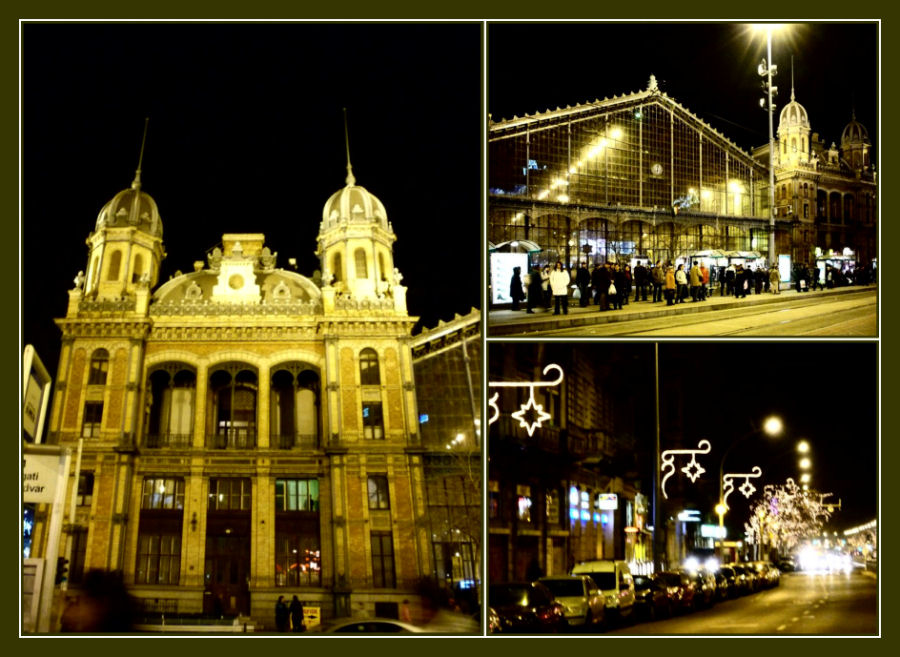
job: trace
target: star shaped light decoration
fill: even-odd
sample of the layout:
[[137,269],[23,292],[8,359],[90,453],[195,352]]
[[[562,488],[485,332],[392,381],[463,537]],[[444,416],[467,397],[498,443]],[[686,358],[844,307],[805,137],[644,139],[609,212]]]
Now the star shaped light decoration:
[[[543,411],[542,405],[536,403],[533,394],[531,394],[527,403],[521,405],[520,410],[510,415],[520,421],[520,426],[526,428],[530,438],[535,429],[540,427],[542,422],[551,418],[550,414]],[[524,417],[530,410],[536,415],[536,419],[531,423]]]
[[740,492],[745,496],[745,498],[749,499],[751,495],[755,492],[756,489],[750,482],[748,478],[739,488]]
[[696,460],[695,456],[692,454],[692,459],[686,466],[681,469],[692,482],[696,482],[700,475],[706,471]]

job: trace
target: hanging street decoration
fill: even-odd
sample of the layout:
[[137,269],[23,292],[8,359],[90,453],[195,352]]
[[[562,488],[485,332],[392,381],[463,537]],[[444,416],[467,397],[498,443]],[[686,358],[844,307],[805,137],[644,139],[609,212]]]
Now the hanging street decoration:
[[665,473],[661,481],[661,487],[664,498],[669,499],[665,489],[666,480],[675,473],[675,466],[674,461],[676,455],[691,455],[691,459],[681,470],[693,483],[706,471],[699,463],[696,459],[697,454],[708,454],[711,450],[711,445],[709,441],[704,439],[698,442],[698,449],[686,449],[666,450],[661,453],[661,472]]
[[757,478],[761,477],[761,468],[758,466],[753,466],[751,473],[727,473],[723,475],[723,497],[722,502],[726,509],[730,509],[727,503],[727,498],[734,490],[734,484],[733,480],[736,478],[744,478],[744,483],[737,489],[748,499],[757,490],[750,481],[751,478]]
[[[519,422],[521,427],[525,428],[531,438],[535,429],[540,427],[543,422],[551,418],[550,414],[544,411],[543,406],[535,402],[534,391],[536,387],[552,387],[560,384],[563,379],[563,370],[559,365],[549,364],[543,370],[542,374],[546,377],[549,371],[555,370],[559,377],[552,381],[530,381],[526,382],[514,381],[507,382],[503,381],[489,382],[489,387],[493,388],[508,387],[529,387],[529,396],[527,402],[521,405],[519,411],[509,414]],[[490,398],[488,403],[493,412],[489,419],[489,424],[493,424],[499,417],[501,412],[497,403],[501,392],[497,391]]]

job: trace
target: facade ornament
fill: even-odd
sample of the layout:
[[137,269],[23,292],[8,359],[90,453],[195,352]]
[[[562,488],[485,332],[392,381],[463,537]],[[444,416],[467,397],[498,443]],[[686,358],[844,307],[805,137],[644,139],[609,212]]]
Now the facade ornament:
[[727,498],[734,490],[733,478],[744,478],[744,483],[737,489],[748,499],[757,490],[750,482],[751,478],[760,478],[762,473],[760,466],[754,466],[750,473],[727,473],[723,475],[723,497],[722,502],[727,510],[728,509]]
[[396,266],[393,270],[393,275],[392,279],[394,285],[400,285],[403,278],[403,275]]
[[334,276],[329,269],[325,268],[322,273],[321,279],[325,287],[332,285],[331,284],[334,280]]
[[215,247],[209,255],[208,260],[210,269],[214,271],[219,271],[222,258],[222,251],[219,247]]
[[186,288],[184,298],[188,301],[196,301],[202,298],[202,290],[199,285],[195,281],[191,281],[190,285]]
[[[512,417],[519,421],[521,427],[527,430],[529,437],[533,435],[535,429],[540,427],[543,422],[551,418],[550,414],[545,412],[542,405],[536,403],[533,390],[537,387],[549,387],[559,385],[563,379],[563,370],[558,364],[548,364],[541,373],[545,376],[553,369],[559,374],[556,379],[548,382],[540,381],[521,382],[517,381],[495,381],[489,382],[489,387],[529,387],[529,397],[527,402],[520,405],[520,410],[511,414]],[[499,417],[501,412],[497,403],[500,394],[498,390],[490,399],[488,403],[493,412],[487,424],[493,424]],[[527,419],[526,414],[534,417],[533,422]]]
[[277,253],[272,254],[270,248],[265,246],[262,250],[260,257],[260,262],[264,270],[270,270],[274,268],[276,263]]
[[79,270],[74,280],[75,289],[82,290],[85,280],[85,278],[83,270]]

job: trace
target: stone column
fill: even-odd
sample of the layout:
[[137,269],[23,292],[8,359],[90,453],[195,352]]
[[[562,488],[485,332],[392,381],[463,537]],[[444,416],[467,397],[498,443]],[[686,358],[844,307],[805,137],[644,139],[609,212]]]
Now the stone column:
[[208,378],[209,378],[208,368],[206,364],[198,365],[196,379],[193,436],[193,447],[200,449],[205,448],[205,440],[206,426]]
[[271,443],[270,438],[270,404],[271,400],[270,387],[271,380],[269,367],[260,367],[258,373],[257,419],[257,446],[260,448],[269,448]]

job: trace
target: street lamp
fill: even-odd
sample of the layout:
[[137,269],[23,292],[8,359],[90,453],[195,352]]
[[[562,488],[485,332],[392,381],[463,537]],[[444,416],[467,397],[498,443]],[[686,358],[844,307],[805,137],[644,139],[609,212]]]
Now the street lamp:
[[[728,508],[724,500],[724,467],[726,459],[734,447],[751,437],[756,435],[760,431],[754,430],[730,444],[721,458],[719,472],[719,484],[720,490],[719,503],[716,507],[716,511],[719,516],[719,527],[724,526],[724,515],[728,512]],[[766,418],[762,425],[762,432],[771,437],[779,437],[783,431],[783,423],[780,417],[773,415]]]
[[775,163],[774,159],[773,96],[777,94],[777,87],[772,86],[772,79],[777,73],[777,66],[772,63],[772,32],[780,27],[775,24],[765,24],[754,27],[765,29],[767,41],[767,58],[763,59],[758,67],[759,76],[766,78],[762,85],[768,97],[760,99],[760,106],[768,111],[769,141],[769,263],[770,267],[774,266],[776,261],[775,244],[775,206],[774,169]]

